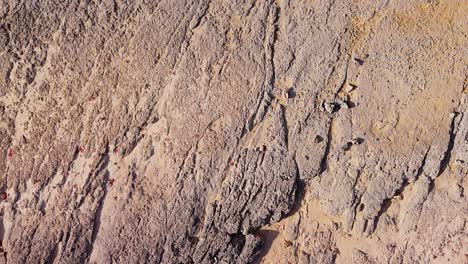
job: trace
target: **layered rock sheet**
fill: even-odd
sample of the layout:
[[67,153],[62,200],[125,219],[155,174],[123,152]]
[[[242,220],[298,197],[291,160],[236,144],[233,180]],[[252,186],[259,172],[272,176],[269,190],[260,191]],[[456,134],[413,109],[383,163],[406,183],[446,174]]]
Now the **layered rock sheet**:
[[0,159],[1,263],[439,263],[466,263],[468,259],[468,176],[468,68],[468,2],[459,0],[422,1],[367,0],[325,1],[252,0],[70,1],[0,0]]

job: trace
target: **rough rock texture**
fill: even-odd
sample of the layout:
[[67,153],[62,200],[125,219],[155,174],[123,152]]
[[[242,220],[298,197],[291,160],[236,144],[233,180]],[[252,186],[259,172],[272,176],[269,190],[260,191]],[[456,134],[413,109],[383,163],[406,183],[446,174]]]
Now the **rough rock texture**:
[[468,48],[468,2],[464,0],[321,0],[228,0],[163,0],[159,1],[91,0],[0,0],[0,209],[1,263],[435,263],[468,263]]

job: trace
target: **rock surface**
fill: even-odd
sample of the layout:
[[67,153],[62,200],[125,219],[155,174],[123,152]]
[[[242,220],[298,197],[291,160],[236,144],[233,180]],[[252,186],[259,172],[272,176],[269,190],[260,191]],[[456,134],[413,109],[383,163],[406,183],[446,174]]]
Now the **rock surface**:
[[0,263],[421,263],[468,263],[468,113],[468,2],[464,0],[366,0],[326,1],[252,0],[70,1],[0,0],[0,226],[1,246]]

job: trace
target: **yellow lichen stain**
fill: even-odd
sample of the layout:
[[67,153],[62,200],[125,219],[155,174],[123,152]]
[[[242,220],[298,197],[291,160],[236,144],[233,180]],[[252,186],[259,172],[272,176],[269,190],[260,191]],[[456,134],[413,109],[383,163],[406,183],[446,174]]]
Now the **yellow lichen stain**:
[[[267,113],[264,119],[259,123],[254,125],[250,132],[246,135],[245,144],[244,142],[243,147],[244,149],[253,150],[257,150],[257,149],[267,145],[269,145],[264,141],[268,139],[267,138],[266,134],[268,133],[268,129],[274,124],[273,116],[269,113]],[[274,107],[274,105],[271,106]]]
[[465,0],[461,1],[452,0],[454,1],[434,1],[431,3],[422,3],[411,10],[400,10],[395,12],[393,16],[394,20],[403,31],[417,31],[426,33],[440,29],[452,29],[455,22],[460,19],[466,20],[466,15],[468,12],[468,1]]
[[279,105],[286,106],[287,106],[287,99],[285,98],[281,95],[277,96],[278,95],[274,95],[274,97],[276,101]]
[[356,16],[352,16],[350,20],[350,30],[351,38],[350,42],[352,50],[356,51],[363,47],[366,41],[371,35],[375,28],[382,20],[386,15],[382,12],[378,12],[373,17],[368,20],[363,19],[362,17]]
[[290,78],[285,78],[277,81],[276,81],[274,85],[275,89],[273,93],[273,96],[276,102],[278,102],[280,105],[287,106],[288,102],[288,98],[287,94],[289,89],[292,88],[293,84],[293,80]]
[[283,78],[285,79],[278,80],[275,84],[275,88],[282,89],[287,89],[292,87],[293,86],[293,82],[292,78]]
[[226,49],[230,51],[232,51],[236,49],[237,47],[236,40],[237,36],[235,34],[232,30],[229,30],[226,34],[226,40],[227,38],[226,45]]
[[233,51],[238,48],[241,42],[241,40],[245,40],[241,36],[241,32],[243,31],[243,27],[242,18],[240,15],[236,14],[230,18],[230,27],[227,33],[226,34],[226,41],[225,45],[227,50],[232,51]]
[[235,15],[233,16],[232,16],[230,21],[231,27],[238,29],[240,29],[242,26],[242,17],[239,15]]

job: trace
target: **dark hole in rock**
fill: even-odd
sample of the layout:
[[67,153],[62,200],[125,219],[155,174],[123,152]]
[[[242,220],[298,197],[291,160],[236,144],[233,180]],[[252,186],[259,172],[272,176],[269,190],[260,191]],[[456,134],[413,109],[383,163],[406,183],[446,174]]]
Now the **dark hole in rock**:
[[296,93],[293,88],[289,88],[287,91],[287,94],[288,98],[292,98],[296,97]]
[[346,151],[350,150],[352,145],[353,145],[352,142],[348,142],[341,148],[345,151]]
[[362,212],[365,206],[364,204],[360,204],[358,207],[358,211],[360,212],[361,210]]
[[189,241],[193,244],[197,244],[199,242],[199,238],[197,237],[189,237]]
[[364,60],[363,60],[359,58],[354,58],[355,63],[359,65],[363,65],[364,64]]
[[314,140],[315,143],[319,143],[323,141],[323,137],[322,137],[319,135],[317,135]]
[[357,137],[359,138],[354,139],[352,143],[356,145],[358,145],[362,144],[365,140],[363,138]]
[[347,101],[346,104],[347,102],[348,108],[352,108],[356,107],[356,104],[355,103],[351,101]]

